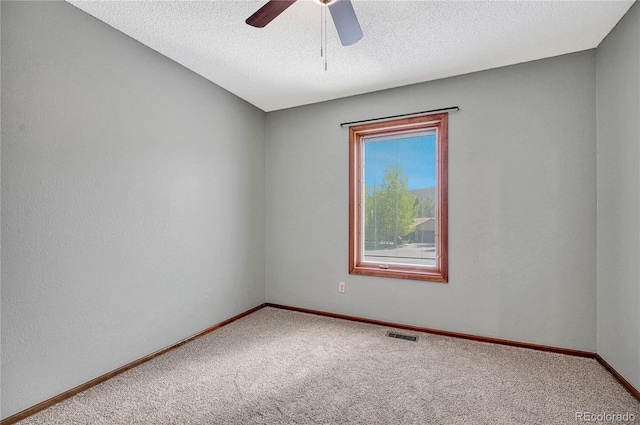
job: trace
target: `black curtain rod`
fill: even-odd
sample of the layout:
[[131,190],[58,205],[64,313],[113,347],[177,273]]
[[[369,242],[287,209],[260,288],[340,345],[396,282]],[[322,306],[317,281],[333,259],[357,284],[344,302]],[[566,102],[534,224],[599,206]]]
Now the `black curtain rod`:
[[341,123],[340,126],[343,127],[347,125],[357,124],[376,121],[387,120],[395,118],[405,117],[410,116],[416,116],[423,115],[436,112],[455,111],[459,111],[461,109],[457,106],[452,107],[443,108],[424,111],[409,113],[390,116],[356,121]]

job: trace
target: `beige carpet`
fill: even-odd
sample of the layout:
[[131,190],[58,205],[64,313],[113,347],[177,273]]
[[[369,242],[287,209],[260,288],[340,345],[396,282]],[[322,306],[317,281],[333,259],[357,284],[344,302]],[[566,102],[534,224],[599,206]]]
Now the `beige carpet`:
[[384,336],[389,328],[269,308],[265,308],[242,319],[24,420],[20,424],[402,424],[576,424],[576,411],[597,414],[634,414],[636,423],[640,423],[640,404],[600,365],[593,360],[420,333],[417,343]]

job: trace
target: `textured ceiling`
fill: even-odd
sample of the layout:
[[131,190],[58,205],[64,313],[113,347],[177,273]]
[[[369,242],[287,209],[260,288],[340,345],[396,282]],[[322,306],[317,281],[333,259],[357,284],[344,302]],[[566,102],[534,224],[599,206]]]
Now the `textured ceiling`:
[[263,29],[249,27],[244,21],[267,1],[86,1],[68,0],[68,2],[266,111],[276,110],[538,59],[596,47],[632,5],[633,1],[352,1],[364,35],[362,40],[349,47],[342,47],[330,17],[328,24],[328,71],[320,55],[321,37],[320,5],[308,0],[299,0]]

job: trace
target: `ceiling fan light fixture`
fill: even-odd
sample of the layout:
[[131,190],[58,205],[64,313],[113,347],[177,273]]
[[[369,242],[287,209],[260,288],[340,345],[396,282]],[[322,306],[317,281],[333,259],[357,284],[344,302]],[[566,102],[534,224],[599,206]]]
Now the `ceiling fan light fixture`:
[[312,0],[316,3],[322,6],[329,6],[337,2],[339,0]]

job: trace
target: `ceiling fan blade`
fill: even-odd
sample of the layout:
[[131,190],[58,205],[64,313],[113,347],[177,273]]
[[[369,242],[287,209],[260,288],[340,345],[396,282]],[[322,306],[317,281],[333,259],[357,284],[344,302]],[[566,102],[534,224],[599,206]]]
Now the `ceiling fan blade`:
[[350,0],[340,0],[329,6],[329,9],[340,39],[343,46],[348,46],[357,42],[362,38],[363,34]]
[[264,27],[279,15],[297,0],[271,0],[263,6],[245,21],[249,25],[260,28]]

